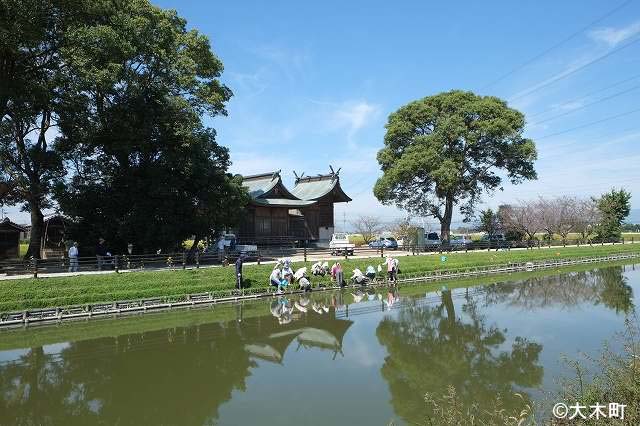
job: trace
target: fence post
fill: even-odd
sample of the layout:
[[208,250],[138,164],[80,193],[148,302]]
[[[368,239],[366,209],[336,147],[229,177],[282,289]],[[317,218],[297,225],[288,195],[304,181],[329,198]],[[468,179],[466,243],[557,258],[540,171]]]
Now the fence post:
[[38,278],[38,258],[34,257],[33,258],[33,276],[34,278]]
[[345,246],[344,252],[345,260],[348,260],[348,250]]
[[307,260],[307,250],[306,243],[305,241],[304,250],[303,248],[304,256],[304,261],[306,264]]
[[182,256],[182,268],[183,270],[186,269],[186,252],[183,251]]
[[257,253],[257,264],[260,265],[261,263],[261,257],[260,250],[258,250]]
[[114,269],[116,273],[119,273],[119,257],[120,256],[116,255],[114,257]]
[[382,245],[380,249],[381,257],[382,259],[384,256],[384,245]]
[[198,249],[196,252],[196,268],[199,269],[200,265],[200,252]]

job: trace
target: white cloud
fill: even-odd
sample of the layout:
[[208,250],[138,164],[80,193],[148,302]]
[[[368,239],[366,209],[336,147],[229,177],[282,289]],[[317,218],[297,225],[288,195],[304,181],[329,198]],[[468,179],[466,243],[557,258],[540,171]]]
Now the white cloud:
[[261,45],[247,49],[252,53],[268,65],[274,65],[285,77],[289,82],[293,83],[306,74],[306,70],[311,62],[311,56],[307,49],[291,49],[276,45]]
[[359,131],[372,123],[380,115],[381,109],[379,105],[373,104],[363,100],[355,101],[352,100],[339,103],[310,100],[313,103],[325,107],[325,112],[323,113],[326,130],[346,132],[346,136],[348,147],[352,149],[356,148],[355,137]]
[[243,97],[243,98],[252,97],[259,95],[265,91],[269,85],[267,82],[266,71],[265,67],[263,67],[252,73],[247,73],[228,71],[226,74],[232,83],[232,86],[234,90],[234,95],[238,96],[239,95]]
[[572,101],[574,102],[570,102],[559,104],[555,104],[551,107],[556,111],[570,111],[581,108],[585,105],[584,102],[578,101]]
[[590,38],[597,42],[606,44],[610,47],[614,47],[628,39],[640,33],[640,21],[637,21],[629,25],[621,28],[606,27],[593,30],[589,34]]
[[336,111],[335,112],[335,116],[336,122],[346,126],[350,132],[355,132],[357,131],[369,123],[372,118],[378,113],[378,108],[374,105],[368,103],[364,101],[350,105],[346,105]]

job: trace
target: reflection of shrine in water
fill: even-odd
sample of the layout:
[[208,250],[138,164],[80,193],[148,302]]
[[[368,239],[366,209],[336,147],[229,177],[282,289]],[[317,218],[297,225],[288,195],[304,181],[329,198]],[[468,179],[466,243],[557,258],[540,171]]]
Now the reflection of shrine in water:
[[313,348],[329,351],[329,356],[342,353],[343,339],[352,322],[336,318],[333,306],[321,314],[296,312],[288,324],[279,324],[278,319],[268,314],[268,307],[257,303],[224,308],[225,320],[68,342],[56,352],[49,352],[45,346],[34,346],[14,360],[0,363],[0,424],[185,424],[198,425],[215,423],[220,405],[231,399],[233,390],[246,390],[246,379],[257,366],[256,359],[282,363],[285,351],[295,343],[296,349]]
[[332,352],[334,360],[338,354],[342,355],[343,339],[347,331],[353,323],[352,321],[336,318],[336,311],[332,308],[321,314],[311,311],[304,313],[298,312],[293,314],[292,321],[286,324],[279,323],[277,319],[272,317],[266,318],[262,317],[254,318],[243,321],[246,329],[243,333],[246,342],[244,349],[253,357],[277,363],[282,363],[285,352],[291,345],[298,343],[295,350],[315,348]]

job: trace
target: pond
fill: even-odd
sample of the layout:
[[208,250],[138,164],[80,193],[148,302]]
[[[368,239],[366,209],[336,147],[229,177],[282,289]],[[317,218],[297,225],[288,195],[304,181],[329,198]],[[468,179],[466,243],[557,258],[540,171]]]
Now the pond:
[[[579,358],[579,352],[598,355],[604,341],[615,341],[615,334],[624,330],[624,318],[633,311],[640,286],[639,266],[620,264],[494,277],[465,282],[445,282],[388,289],[318,293],[195,309],[0,331],[0,424],[239,425],[263,424],[292,425],[352,424],[357,425],[418,424],[425,418],[424,393],[443,395],[452,384],[464,402],[484,404],[501,394],[507,407],[516,403],[514,392],[521,392],[527,401],[538,401],[557,387],[557,378],[573,373],[562,357]],[[439,291],[444,284],[451,290]]]

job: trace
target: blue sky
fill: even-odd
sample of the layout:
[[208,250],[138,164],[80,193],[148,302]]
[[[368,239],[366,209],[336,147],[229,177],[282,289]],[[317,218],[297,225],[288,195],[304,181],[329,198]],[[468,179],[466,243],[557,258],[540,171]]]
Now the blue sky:
[[[249,1],[224,2],[161,0],[153,3],[166,8],[174,8],[195,28],[207,35],[226,68],[222,79],[235,93],[228,107],[229,116],[205,120],[218,131],[218,142],[230,148],[234,172],[253,173],[282,169],[284,179],[292,185],[293,170],[314,174],[328,171],[329,164],[341,168],[343,187],[355,202],[336,206],[336,218],[349,221],[363,213],[375,213],[389,221],[404,213],[378,204],[370,191],[380,171],[374,156],[381,147],[387,115],[410,101],[453,88],[502,97],[527,115],[527,135],[536,141],[540,157],[536,164],[539,180],[514,187],[507,183],[504,190],[484,199],[487,206],[545,195],[571,194],[583,197],[600,194],[613,186],[623,186],[634,193],[633,208],[640,208],[640,110],[611,120],[607,119],[640,108],[640,40],[640,10],[640,1],[632,1],[584,31],[578,32],[625,1],[547,1],[437,2],[325,1],[321,2]],[[503,79],[495,80],[578,31],[574,37]],[[600,123],[558,134],[554,134],[605,119]]]

